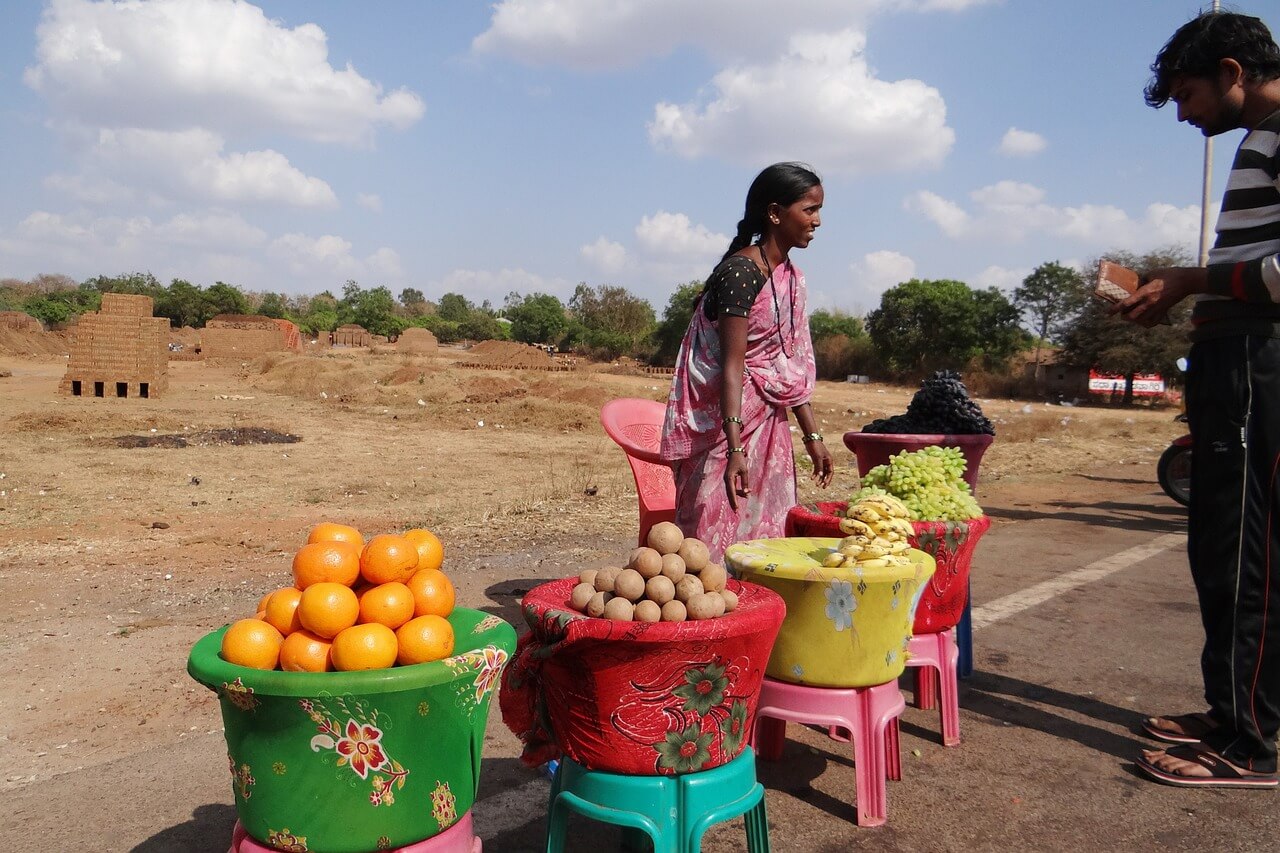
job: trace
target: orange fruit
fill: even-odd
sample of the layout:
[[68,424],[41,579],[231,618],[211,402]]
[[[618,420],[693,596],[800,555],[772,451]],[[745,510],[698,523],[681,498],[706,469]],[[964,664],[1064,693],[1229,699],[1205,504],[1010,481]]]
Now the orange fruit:
[[398,644],[397,664],[406,665],[438,660],[448,657],[453,653],[455,639],[452,625],[444,618],[434,615],[417,616],[395,631]]
[[418,569],[441,569],[444,555],[442,541],[433,533],[427,529],[418,528],[406,531],[403,536],[415,545],[419,556]]
[[321,582],[332,582],[350,586],[360,577],[360,548],[350,543],[338,541],[322,541],[305,545],[297,551],[293,559],[292,568],[295,586],[302,591],[313,584]]
[[398,651],[397,635],[387,626],[377,623],[354,625],[342,631],[334,638],[332,646],[332,657],[334,668],[339,671],[349,671],[388,668],[396,663]]
[[446,618],[453,610],[456,596],[455,588],[447,576],[438,569],[424,569],[414,573],[406,583],[413,595],[415,602],[414,616],[433,615]]
[[360,573],[368,582],[375,585],[390,582],[404,582],[417,570],[418,552],[413,543],[403,537],[392,534],[380,534],[370,539],[361,553],[359,565]]
[[242,666],[266,670],[276,669],[283,638],[279,631],[266,622],[256,619],[241,619],[230,626],[224,634],[221,643],[221,655],[226,661]]
[[310,532],[307,539],[307,543],[313,543],[327,541],[339,541],[346,542],[360,548],[364,545],[363,536],[357,528],[347,525],[329,522],[323,522],[314,527]]
[[265,612],[267,603],[276,590],[274,590],[267,593],[261,597],[256,608],[256,612]]
[[330,582],[319,582],[302,591],[297,611],[301,626],[325,639],[333,638],[341,631],[355,624],[359,614],[359,604],[355,594],[350,588],[342,584]]
[[285,587],[271,594],[267,602],[264,619],[283,635],[287,636],[301,628],[297,613],[298,604],[301,597],[301,591],[293,587]]
[[412,592],[405,584],[397,582],[390,582],[370,588],[359,596],[360,608],[358,623],[380,623],[394,630],[413,618],[415,609],[415,602]]
[[280,647],[279,660],[281,670],[292,672],[319,672],[332,671],[334,668],[331,657],[332,642],[305,629],[301,629],[285,637]]

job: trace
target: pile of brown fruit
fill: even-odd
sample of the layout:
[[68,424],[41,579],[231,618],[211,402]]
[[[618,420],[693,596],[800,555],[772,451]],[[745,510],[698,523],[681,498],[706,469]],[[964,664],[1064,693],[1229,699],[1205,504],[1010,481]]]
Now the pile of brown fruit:
[[706,545],[696,538],[686,538],[674,523],[662,522],[652,527],[647,537],[647,547],[635,548],[624,568],[611,567],[583,570],[569,601],[573,608],[592,617],[652,623],[712,619],[734,610],[738,604],[737,594],[726,588],[727,574],[723,566],[711,563]]

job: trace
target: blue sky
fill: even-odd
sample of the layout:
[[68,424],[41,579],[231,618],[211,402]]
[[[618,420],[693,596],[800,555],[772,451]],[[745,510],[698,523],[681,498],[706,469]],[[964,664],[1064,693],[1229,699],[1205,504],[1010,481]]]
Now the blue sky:
[[[704,277],[726,247],[753,175],[775,159],[808,160],[824,178],[826,205],[816,240],[793,257],[808,277],[812,306],[865,313],[885,289],[906,278],[947,278],[1010,290],[1044,260],[1078,264],[1109,249],[1197,248],[1203,141],[1197,132],[1141,101],[1150,61],[1168,36],[1200,7],[1189,0],[737,0],[633,0],[534,0],[399,2],[168,0],[11,2],[0,30],[0,115],[6,163],[0,174],[0,278],[59,272],[77,279],[135,271],[293,294],[340,290],[345,280],[500,302],[510,290],[570,296],[576,283],[624,285],[661,309],[677,284]],[[1214,204],[1239,137],[1216,140]]]

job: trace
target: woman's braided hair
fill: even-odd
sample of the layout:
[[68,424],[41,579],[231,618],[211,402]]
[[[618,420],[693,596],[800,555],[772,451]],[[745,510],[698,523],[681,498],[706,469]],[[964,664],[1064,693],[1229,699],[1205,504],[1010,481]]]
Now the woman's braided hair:
[[790,206],[802,197],[814,186],[821,184],[821,180],[811,167],[798,162],[783,162],[768,166],[754,179],[747,193],[743,217],[738,223],[736,233],[721,261],[723,261],[750,244],[755,237],[765,232],[767,223],[767,211],[770,204],[776,203],[784,207]]

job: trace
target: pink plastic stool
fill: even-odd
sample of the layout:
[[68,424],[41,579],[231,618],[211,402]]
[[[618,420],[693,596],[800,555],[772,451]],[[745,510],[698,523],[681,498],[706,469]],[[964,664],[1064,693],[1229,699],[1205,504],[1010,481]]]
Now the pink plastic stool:
[[826,726],[835,740],[845,740],[835,734],[840,729],[852,733],[855,769],[857,822],[859,826],[876,826],[886,823],[886,778],[899,780],[901,775],[897,722],[906,705],[896,681],[864,688],[833,688],[796,685],[766,677],[763,681],[755,722],[754,745],[761,760],[776,760],[781,757],[787,722]]
[[[915,690],[915,707],[927,709],[934,706],[934,686],[935,681],[940,700],[938,704],[941,719],[942,739],[944,746],[950,747],[960,744],[960,726],[958,702],[958,665],[959,651],[954,628],[941,632],[916,635],[909,640],[907,667],[929,667],[916,673]],[[933,677],[925,679],[919,677],[927,672]]]
[[[482,841],[474,833],[471,813],[468,811],[450,828],[431,838],[405,846],[392,849],[392,853],[482,853]],[[272,850],[249,836],[238,820],[233,828],[232,843],[229,853],[276,853]]]

